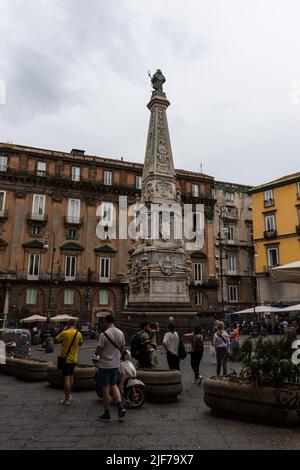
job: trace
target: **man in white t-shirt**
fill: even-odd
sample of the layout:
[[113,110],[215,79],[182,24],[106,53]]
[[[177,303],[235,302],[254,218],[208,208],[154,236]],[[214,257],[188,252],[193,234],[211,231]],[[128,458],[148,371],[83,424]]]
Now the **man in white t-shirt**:
[[175,369],[180,370],[180,362],[178,354],[179,342],[179,338],[178,334],[175,330],[175,328],[173,324],[169,324],[168,327],[168,331],[164,336],[163,341],[163,345],[165,348],[167,352],[167,361],[170,369]]
[[99,384],[102,389],[103,396],[104,414],[96,419],[103,422],[111,422],[111,416],[110,409],[111,405],[111,393],[117,404],[119,419],[124,418],[126,411],[121,400],[120,390],[117,385],[117,377],[121,359],[121,355],[125,347],[125,338],[123,332],[114,326],[115,321],[113,315],[109,314],[104,319],[104,324],[106,328],[105,332],[101,333],[95,354],[100,356],[99,364],[98,381]]

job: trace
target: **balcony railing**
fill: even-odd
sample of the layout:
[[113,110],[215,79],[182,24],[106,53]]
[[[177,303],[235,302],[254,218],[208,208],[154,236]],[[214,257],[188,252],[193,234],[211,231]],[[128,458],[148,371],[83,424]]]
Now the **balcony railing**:
[[277,232],[274,228],[274,230],[270,230],[264,231],[264,238],[270,239],[278,237],[277,236]]
[[8,167],[6,166],[8,165],[0,165],[0,172],[6,172]]
[[68,226],[70,225],[74,225],[79,226],[83,224],[83,218],[81,217],[68,216],[64,216],[64,224]]
[[30,222],[38,222],[46,224],[48,221],[48,215],[43,213],[43,214],[31,212],[27,214],[27,221]]
[[66,276],[64,272],[56,272],[52,273],[52,275],[48,272],[41,272],[36,275],[31,275],[26,271],[19,270],[12,272],[13,271],[3,272],[0,273],[0,279],[22,280],[26,282],[30,280],[33,281],[51,281],[55,284],[66,282],[75,282],[79,283],[81,282],[104,283],[114,283],[118,282],[123,283],[127,283],[127,278],[125,274],[123,278],[121,278],[120,275],[112,274],[107,281],[100,279],[99,273],[94,272],[90,273],[89,272],[81,273],[83,272],[78,273],[74,276]]
[[272,198],[264,200],[264,207],[269,207],[274,205],[275,203],[274,199]]
[[41,170],[37,170],[36,174],[39,176],[43,177],[47,176],[47,171]]

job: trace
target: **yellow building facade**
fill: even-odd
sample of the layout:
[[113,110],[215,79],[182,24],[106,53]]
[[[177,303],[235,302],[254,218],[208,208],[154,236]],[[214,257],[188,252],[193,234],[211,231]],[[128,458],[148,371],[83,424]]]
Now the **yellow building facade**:
[[253,228],[253,236],[255,252],[255,270],[259,282],[260,300],[267,302],[280,302],[291,303],[295,301],[295,295],[299,301],[300,295],[300,291],[299,286],[280,283],[281,284],[275,284],[270,280],[269,275],[270,269],[276,266],[300,260],[300,173],[296,173],[262,185],[254,188],[250,192],[252,200]]

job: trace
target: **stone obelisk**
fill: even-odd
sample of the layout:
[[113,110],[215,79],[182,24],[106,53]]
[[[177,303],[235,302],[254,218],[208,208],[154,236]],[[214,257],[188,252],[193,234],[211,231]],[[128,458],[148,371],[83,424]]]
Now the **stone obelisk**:
[[[174,229],[175,217],[171,210],[174,206],[181,209],[180,193],[176,186],[176,178],[171,147],[166,111],[170,103],[162,89],[162,85],[165,80],[159,69],[152,78],[153,92],[148,107],[151,113],[147,141],[142,181],[142,186],[140,203],[143,204],[146,219],[150,221],[148,228],[148,236],[138,238],[136,242],[128,264],[129,270],[129,300],[127,308],[135,313],[144,312],[144,314],[151,313],[183,313],[191,308],[188,285],[191,270],[182,239],[175,237],[177,233]],[[161,207],[170,209],[169,217],[156,208]],[[156,232],[154,224],[158,224]]]

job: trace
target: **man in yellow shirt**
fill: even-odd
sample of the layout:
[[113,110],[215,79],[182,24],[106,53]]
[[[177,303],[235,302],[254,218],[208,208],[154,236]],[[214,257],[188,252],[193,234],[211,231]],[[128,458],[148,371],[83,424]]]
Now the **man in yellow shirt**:
[[61,343],[61,351],[59,357],[66,359],[62,365],[62,371],[64,378],[64,386],[65,398],[60,402],[66,405],[70,405],[71,401],[71,393],[73,385],[73,377],[74,369],[78,360],[78,349],[83,343],[82,334],[76,329],[76,325],[75,321],[71,320],[66,327],[55,339],[55,343]]

